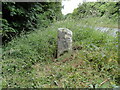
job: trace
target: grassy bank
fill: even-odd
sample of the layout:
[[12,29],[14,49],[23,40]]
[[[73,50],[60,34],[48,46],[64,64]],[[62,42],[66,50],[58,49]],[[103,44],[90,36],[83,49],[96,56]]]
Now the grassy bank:
[[116,20],[111,19],[107,17],[103,16],[104,17],[92,17],[84,18],[80,19],[79,25],[80,24],[81,25],[92,26],[95,27],[93,26],[98,27],[103,27],[114,28],[118,28],[118,21]]
[[[90,28],[86,28],[79,26],[80,22],[81,21],[68,20],[64,20],[66,21],[60,21],[55,23],[47,28],[44,28],[37,31],[35,31],[27,35],[22,35],[21,38],[17,38],[13,40],[4,47],[3,56],[3,62],[2,60],[3,66],[2,72],[3,80],[3,87],[22,87],[20,88],[27,87],[32,88],[34,87],[39,88],[44,87],[42,88],[57,87],[79,87],[83,88],[88,87],[104,87],[108,88],[117,87],[118,83],[120,83],[119,80],[119,76],[117,58],[118,60],[117,49],[117,44],[118,46],[117,38],[111,36],[106,33],[101,32]],[[56,59],[54,58],[56,53],[57,31],[58,28],[67,28],[73,31],[73,47],[77,47],[80,46],[82,50],[74,50],[73,53],[67,53],[64,55]],[[103,84],[100,84],[105,81],[107,81]]]

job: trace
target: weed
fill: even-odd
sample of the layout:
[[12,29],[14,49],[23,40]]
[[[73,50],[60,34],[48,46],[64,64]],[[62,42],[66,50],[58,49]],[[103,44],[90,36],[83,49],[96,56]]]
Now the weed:
[[[119,81],[118,70],[118,65],[117,60],[118,58],[117,53],[117,49],[116,45],[118,45],[117,38],[119,37],[114,37],[102,32],[94,30],[93,28],[86,27],[82,27],[79,25],[80,21],[76,21],[71,19],[70,20],[66,20],[57,22],[45,29],[32,32],[31,33],[26,35],[22,35],[22,36],[13,40],[6,45],[3,50],[3,62],[2,60],[3,66],[2,74],[3,78],[3,87],[17,87],[23,88],[21,87],[38,88],[49,88],[64,87],[68,88],[73,87],[77,88],[78,87],[86,87],[84,88],[93,87],[105,87],[109,88],[113,85],[118,85]],[[57,29],[61,27],[62,28],[66,28],[70,29],[73,33],[73,53],[66,53],[58,58],[56,59],[55,57],[57,41]],[[109,78],[111,80],[103,84],[100,84],[104,81]]]

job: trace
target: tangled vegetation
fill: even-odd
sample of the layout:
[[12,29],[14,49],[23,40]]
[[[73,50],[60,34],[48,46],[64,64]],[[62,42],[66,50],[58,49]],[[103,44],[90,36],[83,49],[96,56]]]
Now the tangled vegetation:
[[[35,9],[30,6],[35,6],[40,8],[39,5],[42,5],[42,9],[41,12],[46,11],[45,14],[39,14],[41,18],[39,24],[37,24],[37,18],[33,19],[32,18],[31,12],[29,17],[23,17],[27,20],[34,20],[29,23],[25,22],[27,25],[21,25],[24,23],[17,23],[19,27],[13,28],[14,21],[10,23],[8,20],[3,18],[3,29],[11,31],[12,30],[16,32],[22,28],[26,28],[25,30],[26,34],[21,34],[3,46],[2,61],[2,87],[5,88],[62,88],[60,87],[69,88],[119,88],[120,84],[120,77],[118,60],[118,36],[114,37],[107,32],[102,32],[93,28],[88,27],[84,27],[84,25],[91,25],[94,27],[99,26],[99,24],[94,22],[95,21],[104,22],[100,26],[105,26],[109,27],[113,24],[115,17],[117,20],[117,15],[112,15],[113,19],[108,17],[109,18],[105,19],[103,14],[96,13],[100,15],[97,17],[93,17],[89,13],[89,10],[85,9],[89,7],[89,5],[94,5],[94,6],[99,5],[106,6],[106,3],[88,3],[84,4],[80,10],[85,10],[86,14],[82,13],[86,16],[82,18],[82,14],[78,13],[77,11],[79,8],[74,11],[73,14],[76,18],[73,18],[72,14],[67,15],[65,20],[57,19],[58,14],[60,9],[58,6],[58,13],[54,11],[57,6],[55,3],[50,3],[44,2],[46,3],[27,3],[31,8],[25,13]],[[66,53],[60,57],[56,58],[55,57],[57,46],[57,28],[66,28],[70,29],[73,33],[73,47],[82,47],[78,50],[73,50],[72,53]],[[13,16],[20,16],[17,14],[24,15],[28,15],[24,13],[23,14],[16,11],[18,8],[19,4],[7,3],[3,3],[8,5],[4,7],[8,7],[11,4],[15,9],[9,13],[11,13],[14,11]],[[36,26],[40,24],[40,28],[29,33],[26,32],[36,27],[32,22],[36,23]],[[51,7],[53,14],[52,12],[53,18],[48,17],[51,15],[51,11],[47,10]],[[116,5],[116,3],[107,3],[111,7]],[[43,25],[49,23],[49,21],[52,22],[50,25]],[[32,26],[27,26],[28,24],[32,24]],[[117,23],[112,26],[116,27]],[[76,19],[79,15],[80,19]],[[46,18],[44,23],[43,18]],[[88,16],[89,16],[93,18],[88,18]],[[6,31],[2,31],[5,33],[6,35]],[[96,10],[95,8],[91,10]],[[46,10],[44,10],[46,6]],[[21,9],[20,7],[18,11]],[[52,21],[56,20],[56,22]],[[102,10],[106,9],[107,7]]]
[[35,30],[42,27],[46,27],[55,20],[60,20],[60,19],[62,16],[61,9],[62,7],[60,2],[2,2],[2,28],[3,36],[2,34],[3,42],[4,43],[9,41],[14,37],[20,35],[20,33],[26,33],[26,32]]
[[95,16],[100,17],[105,16],[109,18],[109,19],[118,20],[118,16],[119,8],[120,3],[118,2],[97,2],[93,3],[87,2],[88,3],[84,3],[81,5],[76,9],[74,11],[72,14],[73,17],[78,19],[79,18],[83,18],[94,17],[92,16],[97,17]]
[[[117,87],[118,81],[119,83],[118,77],[117,48],[118,43],[117,41],[117,37],[115,38],[105,33],[98,31],[93,30],[95,29],[80,27],[82,26],[77,26],[75,25],[79,23],[79,21],[77,22],[73,20],[68,20],[64,21],[60,21],[41,31],[42,30],[35,31],[30,34],[20,37],[22,38],[17,38],[17,39],[10,42],[6,48],[5,46],[5,51],[3,57],[4,58],[3,65],[3,86],[6,87],[37,87],[35,88],[44,87],[91,87],[88,85],[99,85],[101,86],[95,86],[98,87],[106,87],[110,88]],[[54,53],[56,48],[57,30],[60,27],[66,27],[73,31],[73,47],[79,46],[83,47],[81,48],[83,49],[75,51],[73,54],[66,54],[63,56],[56,59],[54,57]],[[99,83],[109,78],[110,80],[105,85],[100,85],[101,84]]]

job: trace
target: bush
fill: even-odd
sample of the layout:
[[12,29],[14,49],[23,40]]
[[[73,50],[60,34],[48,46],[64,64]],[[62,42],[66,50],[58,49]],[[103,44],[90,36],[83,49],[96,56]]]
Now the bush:
[[62,18],[61,7],[61,2],[2,2],[2,12],[3,20],[2,29],[4,33],[3,36],[3,43],[5,43],[5,41],[8,41],[12,39],[12,37],[20,35],[21,32],[24,32],[25,33],[32,30],[32,31],[42,27],[46,27],[55,20],[60,20],[61,16]]
[[79,5],[79,7],[75,9],[73,13],[72,12],[72,17],[74,18],[78,18],[76,19],[81,18],[94,17],[92,16],[96,17],[94,16],[100,17],[105,16],[109,18],[114,20],[118,20],[119,4],[118,2],[86,2],[81,5]]

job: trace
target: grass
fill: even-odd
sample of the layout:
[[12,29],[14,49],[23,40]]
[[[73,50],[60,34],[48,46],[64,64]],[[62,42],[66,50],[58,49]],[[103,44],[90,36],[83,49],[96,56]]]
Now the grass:
[[80,19],[80,23],[79,24],[81,25],[92,26],[95,27],[93,26],[99,27],[103,27],[114,28],[118,28],[118,21],[111,19],[107,18],[109,17],[102,16],[104,17],[92,17]]
[[[53,88],[64,87],[68,88],[73,87],[78,88],[76,87],[85,88],[91,88],[95,86],[97,88],[114,88],[118,86],[119,86],[119,71],[117,59],[118,59],[117,50],[118,40],[117,42],[117,37],[113,37],[105,33],[89,28],[82,27],[79,25],[81,21],[69,20],[66,20],[62,21],[56,22],[47,28],[44,28],[26,35],[22,35],[20,39],[20,37],[13,40],[4,47],[3,53],[3,57],[2,65],[3,63],[2,75],[3,79],[2,86],[5,87],[14,87],[27,88],[25,87],[34,88]],[[72,52],[74,53],[66,53],[62,56],[56,59],[55,56],[56,51],[57,31],[58,28],[67,28],[73,31],[73,47],[82,46],[81,50],[76,50]],[[110,79],[102,85],[100,84],[103,82],[108,79]]]

